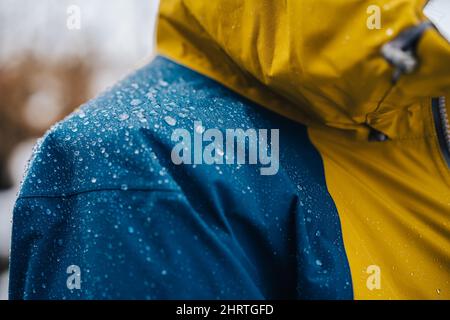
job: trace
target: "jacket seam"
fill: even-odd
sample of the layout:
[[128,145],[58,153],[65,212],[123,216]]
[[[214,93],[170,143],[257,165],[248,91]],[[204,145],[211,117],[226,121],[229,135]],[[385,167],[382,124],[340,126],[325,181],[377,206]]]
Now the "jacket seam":
[[166,192],[181,193],[181,191],[177,189],[157,188],[136,188],[130,187],[125,190],[119,187],[115,187],[113,188],[106,188],[90,189],[71,192],[56,194],[38,194],[20,195],[17,199],[17,201],[22,199],[41,198],[67,198],[89,193],[109,191],[118,191],[127,192],[131,191],[144,192]]

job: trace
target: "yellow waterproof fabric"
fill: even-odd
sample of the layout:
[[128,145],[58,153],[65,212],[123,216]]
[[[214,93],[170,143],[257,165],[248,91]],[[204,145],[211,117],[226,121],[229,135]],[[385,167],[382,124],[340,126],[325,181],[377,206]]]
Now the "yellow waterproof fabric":
[[[338,209],[342,224],[344,241],[351,268],[355,297],[359,299],[450,298],[450,171],[439,148],[431,112],[430,98],[450,93],[450,44],[434,29],[427,30],[418,44],[419,67],[412,75],[403,75],[395,86],[391,84],[393,70],[380,54],[382,45],[392,40],[401,32],[425,20],[422,11],[426,0],[391,0],[377,1],[355,0],[162,0],[158,26],[158,48],[160,53],[208,76],[268,108],[285,116],[308,125],[311,139],[323,157],[327,184]],[[379,267],[382,287],[369,289],[367,268],[372,265]],[[390,140],[385,142],[368,142],[368,126],[388,134]],[[378,9],[382,28],[370,29],[367,24]]]

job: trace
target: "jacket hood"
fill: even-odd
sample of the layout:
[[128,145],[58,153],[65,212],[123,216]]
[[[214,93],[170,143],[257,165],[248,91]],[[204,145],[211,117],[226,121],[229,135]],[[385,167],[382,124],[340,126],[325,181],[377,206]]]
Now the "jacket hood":
[[[221,0],[209,1],[187,0],[161,0],[158,28],[158,48],[160,53],[208,76],[254,101],[282,115],[309,125],[320,124],[339,128],[360,129],[368,125],[393,137],[401,136],[412,127],[419,126],[423,104],[431,97],[445,95],[450,89],[450,44],[433,28],[426,29],[414,50],[420,64],[413,73],[402,75],[395,84],[391,81],[394,69],[381,54],[382,47],[395,39],[404,31],[420,24],[426,20],[422,13],[426,0],[347,1],[333,0]],[[380,29],[372,29],[367,24],[372,14],[377,14],[378,9],[381,20]]]

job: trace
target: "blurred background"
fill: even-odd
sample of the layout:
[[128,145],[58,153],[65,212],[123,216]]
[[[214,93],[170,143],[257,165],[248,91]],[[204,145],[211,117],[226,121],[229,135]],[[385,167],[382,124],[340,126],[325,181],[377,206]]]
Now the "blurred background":
[[36,141],[50,126],[64,117],[75,109],[82,103],[98,94],[133,70],[149,62],[152,58],[154,45],[154,27],[159,0],[0,0],[0,299],[7,299],[8,260],[10,241],[12,210],[25,165],[31,154],[31,149]]

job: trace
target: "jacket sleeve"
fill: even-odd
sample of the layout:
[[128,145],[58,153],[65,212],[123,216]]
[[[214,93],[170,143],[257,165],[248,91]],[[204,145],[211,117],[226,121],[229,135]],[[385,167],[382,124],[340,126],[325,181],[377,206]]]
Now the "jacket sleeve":
[[[189,255],[209,265],[195,249],[196,245],[188,243],[195,241],[192,236],[186,237],[195,231],[201,236],[202,226],[195,219],[195,214],[178,193],[148,190],[143,191],[100,190],[64,197],[23,197],[18,199],[14,214],[14,225],[11,254],[10,291],[10,299],[160,299],[176,297],[188,297],[191,290],[201,292],[180,269],[180,258]],[[182,266],[193,270],[190,276],[200,277],[187,259]],[[191,219],[180,220],[183,214]]]

